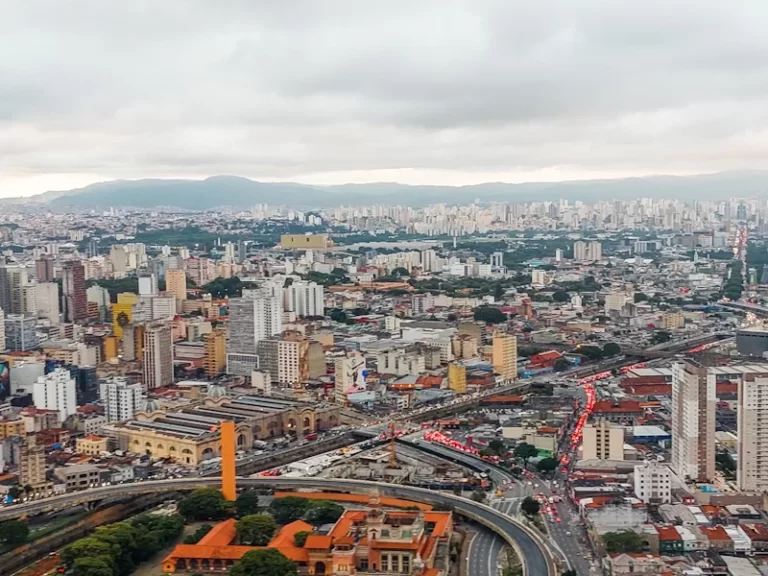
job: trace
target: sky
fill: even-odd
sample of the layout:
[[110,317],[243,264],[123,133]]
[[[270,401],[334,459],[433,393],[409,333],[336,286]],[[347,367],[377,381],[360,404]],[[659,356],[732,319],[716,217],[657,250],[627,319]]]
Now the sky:
[[196,178],[228,173],[255,179],[323,184],[392,181],[414,184],[462,185],[492,181],[549,181],[768,168],[768,2],[762,0],[607,1],[603,0],[388,0],[384,3],[361,0],[66,0],[0,0],[0,197],[23,196],[113,179]]

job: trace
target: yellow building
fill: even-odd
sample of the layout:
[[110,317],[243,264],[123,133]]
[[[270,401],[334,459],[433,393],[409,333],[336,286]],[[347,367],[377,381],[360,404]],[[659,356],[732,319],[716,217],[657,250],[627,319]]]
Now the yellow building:
[[170,269],[165,272],[166,287],[166,291],[174,295],[177,302],[177,308],[179,308],[178,304],[186,299],[187,294],[186,289],[186,274],[184,270],[180,269]]
[[25,436],[25,427],[23,419],[19,418],[11,420],[0,420],[0,441],[12,436]]
[[467,392],[467,370],[465,365],[454,362],[451,362],[448,367],[448,380],[449,388],[457,394],[463,394]]
[[113,335],[105,337],[103,343],[104,355],[104,359],[108,361],[112,359],[117,358],[118,354],[118,337]]
[[327,234],[289,234],[281,236],[280,243],[281,247],[287,249],[326,249],[334,246]]
[[505,380],[513,380],[517,378],[517,339],[515,335],[507,334],[498,332],[493,335],[492,352],[492,363],[494,371],[498,374]]
[[121,338],[123,337],[123,326],[124,326],[133,322],[133,313],[135,302],[120,302],[120,297],[125,295],[121,293],[118,297],[118,302],[111,305],[112,321],[112,327],[113,333],[116,337]]
[[663,328],[667,330],[671,330],[680,329],[684,327],[685,323],[685,317],[682,311],[673,311],[667,312],[663,314],[661,323]]
[[203,335],[203,340],[205,344],[205,351],[204,366],[206,374],[209,378],[213,378],[223,373],[226,368],[226,340],[225,333],[222,329],[217,329],[212,332]]
[[108,442],[107,438],[95,435],[90,435],[76,440],[76,452],[80,454],[91,456],[98,456],[108,451]]

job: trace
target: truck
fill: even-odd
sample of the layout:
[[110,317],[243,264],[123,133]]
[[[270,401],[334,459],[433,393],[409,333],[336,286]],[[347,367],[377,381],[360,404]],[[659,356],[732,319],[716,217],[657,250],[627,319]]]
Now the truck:
[[259,440],[255,440],[253,443],[253,447],[259,450],[261,450],[265,449],[268,445],[265,441]]

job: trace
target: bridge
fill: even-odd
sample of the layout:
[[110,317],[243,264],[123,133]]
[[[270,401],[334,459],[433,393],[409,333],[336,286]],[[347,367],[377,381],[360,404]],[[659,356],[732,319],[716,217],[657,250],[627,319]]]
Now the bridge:
[[[258,478],[237,478],[238,487],[271,488],[294,490],[319,490],[359,492],[370,493],[373,489],[389,496],[451,507],[454,511],[483,525],[498,534],[515,550],[523,565],[525,576],[557,576],[557,566],[547,543],[541,535],[489,506],[462,497],[425,489],[378,482],[342,479],[262,477]],[[84,491],[5,507],[0,512],[0,521],[53,511],[84,504],[94,503],[109,499],[134,497],[145,494],[173,493],[192,490],[202,487],[220,487],[221,478],[185,478],[142,482],[89,489]]]

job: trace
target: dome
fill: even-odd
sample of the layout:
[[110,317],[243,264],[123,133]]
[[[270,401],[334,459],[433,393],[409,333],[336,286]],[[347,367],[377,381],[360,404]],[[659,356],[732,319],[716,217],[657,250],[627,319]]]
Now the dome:
[[207,397],[215,400],[218,399],[229,396],[228,390],[220,385],[214,384],[209,384],[207,391]]
[[159,402],[153,398],[146,399],[142,408],[142,411],[148,413],[156,412],[161,410]]

